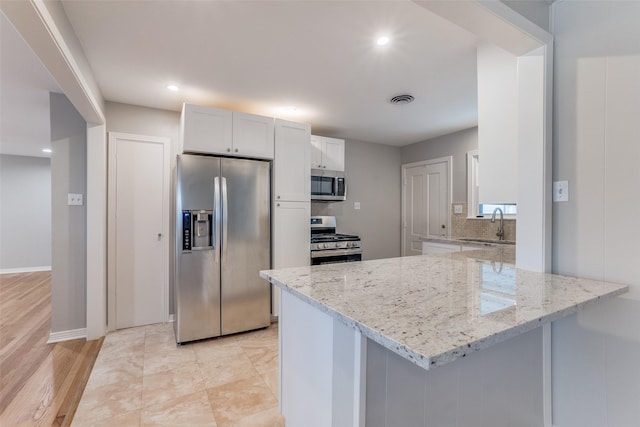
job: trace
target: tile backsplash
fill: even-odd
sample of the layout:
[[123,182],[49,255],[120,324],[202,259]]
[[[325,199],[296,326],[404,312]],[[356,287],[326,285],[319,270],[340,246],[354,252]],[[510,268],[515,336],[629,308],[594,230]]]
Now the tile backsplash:
[[[454,203],[451,207],[451,237],[457,238],[464,237],[469,238],[498,239],[496,234],[498,227],[498,220],[494,223],[490,223],[490,218],[467,218],[467,203]],[[504,219],[504,240],[516,241],[516,219]],[[462,213],[454,213],[454,205],[462,205]]]

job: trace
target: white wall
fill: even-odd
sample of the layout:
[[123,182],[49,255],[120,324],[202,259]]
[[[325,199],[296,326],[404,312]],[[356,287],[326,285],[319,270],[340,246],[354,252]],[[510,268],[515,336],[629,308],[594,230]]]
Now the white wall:
[[502,2],[546,31],[550,31],[550,5],[548,1],[544,0],[501,0]]
[[518,197],[518,127],[519,123],[518,110],[518,57],[493,44],[483,43],[477,48],[478,104],[478,142],[481,165],[479,169],[479,203],[517,203]]
[[117,132],[137,134],[141,135],[165,137],[170,139],[172,164],[175,164],[175,158],[179,151],[180,123],[180,113],[176,112],[113,102],[106,102],[106,115],[107,119],[106,128],[107,132]]
[[52,309],[51,332],[60,332],[86,328],[86,205],[78,206],[67,206],[67,193],[77,193],[86,195],[86,122],[65,96],[61,94],[51,93],[50,98],[51,131],[52,147],[51,167],[52,239]]
[[[363,252],[363,260],[395,257],[400,256],[401,235],[400,222],[401,188],[400,184],[401,166],[400,148],[386,145],[347,140],[345,144],[345,174],[347,182],[347,201],[328,203],[320,202],[312,202],[311,215],[336,215],[338,233],[358,234],[362,240]],[[361,210],[354,209],[354,202],[360,202]]]
[[402,164],[427,160],[443,157],[452,156],[453,160],[452,170],[453,178],[452,188],[453,192],[453,197],[452,202],[467,202],[467,179],[466,152],[478,149],[478,128],[474,127],[410,145],[401,148],[401,160]]
[[637,246],[640,239],[640,52],[640,2],[592,1],[588,2],[564,1],[553,4],[555,45],[554,148],[553,180],[569,180],[570,202],[553,204],[553,272],[625,283],[631,285],[631,293],[553,324],[553,384],[554,424],[559,427],[576,426],[640,426],[640,251]]
[[51,172],[50,159],[45,157],[34,157],[7,155],[0,155],[0,272],[7,272],[30,271],[51,268]]

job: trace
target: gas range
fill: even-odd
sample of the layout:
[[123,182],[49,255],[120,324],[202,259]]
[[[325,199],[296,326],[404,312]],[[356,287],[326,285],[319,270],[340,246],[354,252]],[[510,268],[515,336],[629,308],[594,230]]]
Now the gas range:
[[362,252],[360,238],[356,235],[352,235],[336,233],[336,221],[335,216],[313,216],[311,219],[311,264],[316,265],[330,263],[338,263],[345,262],[360,261]]

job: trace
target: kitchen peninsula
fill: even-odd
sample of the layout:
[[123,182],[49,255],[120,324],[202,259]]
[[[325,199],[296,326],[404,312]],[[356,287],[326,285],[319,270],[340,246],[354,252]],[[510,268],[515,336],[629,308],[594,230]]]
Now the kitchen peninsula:
[[472,425],[476,426],[545,425],[550,408],[548,374],[550,363],[542,330],[553,321],[574,313],[586,306],[627,292],[628,286],[515,269],[513,262],[515,251],[511,246],[457,253],[407,257],[341,264],[262,271],[261,276],[282,289],[280,321],[281,409],[288,427],[309,426],[425,426]]

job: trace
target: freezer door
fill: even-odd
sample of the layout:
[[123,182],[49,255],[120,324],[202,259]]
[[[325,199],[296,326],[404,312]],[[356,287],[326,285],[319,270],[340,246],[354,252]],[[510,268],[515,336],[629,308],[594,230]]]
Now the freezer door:
[[[221,332],[220,323],[220,267],[219,252],[220,194],[214,183],[219,182],[220,158],[190,155],[178,156],[176,199],[176,261],[174,298],[176,315],[175,332],[178,343],[219,336]],[[208,239],[205,233],[211,233]]]
[[270,201],[271,197],[270,162],[239,159],[221,159],[221,187],[223,215],[221,237],[221,262],[222,276],[221,299],[221,319],[223,335],[270,326],[270,287],[268,282],[259,277],[259,270],[270,269],[270,242],[271,238]]

